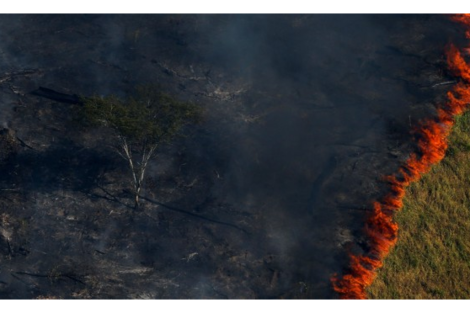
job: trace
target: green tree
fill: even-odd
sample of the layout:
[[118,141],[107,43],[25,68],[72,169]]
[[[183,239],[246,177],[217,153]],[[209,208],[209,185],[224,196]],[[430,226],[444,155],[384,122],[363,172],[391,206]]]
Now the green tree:
[[128,164],[131,171],[135,204],[136,209],[139,205],[139,199],[148,163],[155,154],[156,149],[162,144],[170,142],[176,136],[180,135],[185,125],[200,121],[202,112],[200,107],[194,104],[177,100],[153,86],[138,87],[134,94],[124,99],[112,95],[105,97],[94,96],[90,98],[83,99],[84,104],[82,108],[83,116],[87,122],[93,125],[105,127],[111,129],[115,136],[113,139],[115,150]]

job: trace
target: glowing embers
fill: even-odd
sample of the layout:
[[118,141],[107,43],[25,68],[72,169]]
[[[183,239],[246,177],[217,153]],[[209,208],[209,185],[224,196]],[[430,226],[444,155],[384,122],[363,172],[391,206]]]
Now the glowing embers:
[[[390,184],[390,192],[382,199],[373,204],[373,210],[366,222],[365,234],[368,241],[369,253],[364,256],[350,255],[351,260],[348,272],[340,279],[335,276],[332,280],[334,289],[343,299],[366,299],[366,287],[371,285],[376,275],[376,270],[382,266],[382,261],[396,243],[398,231],[398,226],[393,220],[393,213],[402,208],[406,187],[412,182],[417,180],[435,164],[439,162],[444,158],[447,147],[447,137],[454,122],[454,116],[463,113],[470,102],[470,68],[460,52],[454,45],[450,45],[447,51],[447,60],[448,66],[453,75],[460,80],[447,95],[448,101],[437,110],[437,117],[426,121],[419,126],[415,133],[418,139],[418,153],[413,153],[401,167],[396,175],[385,177]],[[470,14],[452,16],[454,20],[463,24],[467,29],[466,35],[470,40]]]

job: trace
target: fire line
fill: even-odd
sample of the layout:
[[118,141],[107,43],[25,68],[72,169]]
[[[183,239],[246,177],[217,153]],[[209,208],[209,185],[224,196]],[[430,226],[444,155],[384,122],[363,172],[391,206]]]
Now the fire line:
[[[463,56],[467,50],[458,48],[452,44],[446,49],[447,64],[450,71],[459,81],[447,94],[447,102],[437,107],[437,117],[421,122],[416,132],[418,140],[418,151],[411,154],[405,164],[401,166],[397,173],[386,177],[386,181],[390,183],[390,192],[384,197],[374,202],[372,211],[366,222],[364,232],[368,241],[369,252],[364,255],[350,255],[350,265],[345,274],[340,279],[335,275],[331,280],[333,284],[333,288],[342,299],[366,299],[366,288],[371,285],[376,276],[376,272],[383,264],[383,260],[397,241],[398,225],[393,219],[394,213],[402,208],[406,187],[411,183],[418,180],[422,175],[430,170],[431,166],[441,161],[444,157],[448,145],[447,138],[454,123],[454,116],[462,114],[470,103],[470,68]],[[470,14],[458,14],[450,18],[464,26],[466,30],[466,37],[470,40]]]

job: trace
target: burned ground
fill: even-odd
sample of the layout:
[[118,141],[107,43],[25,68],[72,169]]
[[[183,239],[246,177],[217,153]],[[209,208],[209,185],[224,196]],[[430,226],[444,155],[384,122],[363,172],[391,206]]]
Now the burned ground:
[[[347,253],[365,248],[361,230],[371,202],[387,189],[380,177],[394,172],[414,148],[412,130],[420,119],[434,114],[434,105],[443,100],[452,80],[445,71],[444,49],[451,37],[455,43],[465,38],[445,16],[411,15],[249,15],[5,15],[0,17],[0,101],[2,131],[0,135],[0,214],[0,297],[5,298],[308,298],[335,298],[329,279],[348,265]],[[76,104],[61,103],[30,93],[41,86],[72,95],[126,95],[137,84],[157,83],[172,96],[201,105],[205,112],[204,123],[188,128],[185,137],[161,148],[149,168],[141,210],[132,209],[127,165],[108,147],[110,135],[103,130],[89,130],[76,122]]]

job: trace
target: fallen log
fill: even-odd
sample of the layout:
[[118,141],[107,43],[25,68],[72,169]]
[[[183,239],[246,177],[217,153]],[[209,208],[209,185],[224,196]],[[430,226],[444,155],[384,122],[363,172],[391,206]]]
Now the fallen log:
[[39,87],[38,89],[31,92],[31,94],[42,97],[59,102],[67,103],[72,104],[80,104],[82,103],[81,99],[78,95],[74,94],[72,95],[61,93],[51,89],[43,87]]

